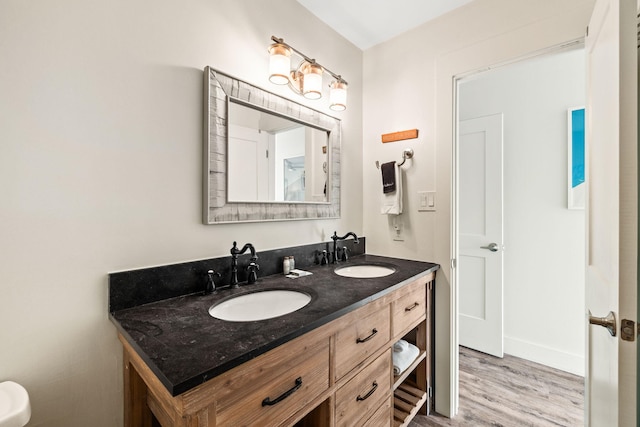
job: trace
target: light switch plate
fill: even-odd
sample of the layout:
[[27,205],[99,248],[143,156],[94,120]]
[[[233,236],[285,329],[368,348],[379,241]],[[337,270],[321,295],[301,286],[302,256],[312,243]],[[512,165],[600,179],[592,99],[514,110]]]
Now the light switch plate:
[[436,195],[435,191],[418,191],[418,211],[436,211]]

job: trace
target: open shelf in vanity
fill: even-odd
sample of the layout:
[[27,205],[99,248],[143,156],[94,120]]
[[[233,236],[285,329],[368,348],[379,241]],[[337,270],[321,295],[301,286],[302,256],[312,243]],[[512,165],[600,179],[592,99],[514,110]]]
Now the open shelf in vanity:
[[[402,339],[414,345],[419,349],[419,353],[415,360],[402,373],[393,376],[393,406],[392,427],[407,426],[417,414],[429,415],[433,408],[432,390],[433,356],[433,292],[434,280],[430,280],[422,287],[417,287],[406,296],[392,303],[392,307],[395,307],[396,319],[401,319],[393,342]],[[423,307],[416,314],[410,314],[414,310],[407,311],[412,305],[414,301],[424,301]],[[402,318],[402,310],[405,310],[405,319]]]

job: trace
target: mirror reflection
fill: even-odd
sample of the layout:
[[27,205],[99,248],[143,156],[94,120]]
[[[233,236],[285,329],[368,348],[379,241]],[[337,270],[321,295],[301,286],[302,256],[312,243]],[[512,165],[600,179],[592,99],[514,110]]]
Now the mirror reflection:
[[290,119],[246,105],[231,97],[228,106],[228,193],[227,198],[229,202],[283,202],[328,203],[327,190],[329,152],[329,132]]

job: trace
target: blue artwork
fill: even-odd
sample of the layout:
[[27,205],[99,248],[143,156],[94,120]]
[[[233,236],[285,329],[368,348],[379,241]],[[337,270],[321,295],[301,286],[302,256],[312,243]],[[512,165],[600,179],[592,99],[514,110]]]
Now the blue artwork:
[[568,111],[568,178],[568,209],[584,209],[586,196],[585,171],[585,108],[575,108]]
[[585,109],[583,108],[571,111],[571,133],[572,155],[571,186],[574,188],[585,182]]

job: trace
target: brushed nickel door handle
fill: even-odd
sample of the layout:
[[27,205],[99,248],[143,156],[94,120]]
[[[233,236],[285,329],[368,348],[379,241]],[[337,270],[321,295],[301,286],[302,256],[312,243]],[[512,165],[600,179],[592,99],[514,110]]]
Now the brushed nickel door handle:
[[489,250],[492,252],[497,252],[499,248],[497,243],[490,243],[490,244],[486,246],[483,246],[480,248]]
[[589,310],[588,316],[590,324],[602,326],[606,328],[609,332],[611,336],[616,337],[616,320],[615,315],[611,310],[606,317],[600,317],[592,316]]

